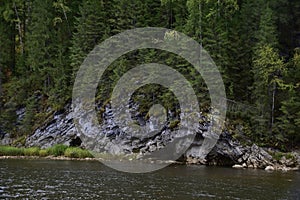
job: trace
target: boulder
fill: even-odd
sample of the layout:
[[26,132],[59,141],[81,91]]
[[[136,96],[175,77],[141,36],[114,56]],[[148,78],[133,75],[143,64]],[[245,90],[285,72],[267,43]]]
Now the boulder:
[[272,166],[268,166],[264,169],[267,171],[274,171],[276,169]]
[[240,169],[245,167],[242,165],[236,164],[231,167],[233,168]]

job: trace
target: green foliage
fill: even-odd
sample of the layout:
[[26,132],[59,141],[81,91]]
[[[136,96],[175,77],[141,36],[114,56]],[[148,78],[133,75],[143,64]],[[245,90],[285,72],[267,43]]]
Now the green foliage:
[[256,45],[253,48],[253,60],[251,73],[253,73],[252,98],[256,105],[262,112],[256,114],[262,118],[253,117],[254,125],[254,134],[260,135],[259,140],[277,146],[276,141],[283,142],[279,134],[274,136],[276,112],[279,107],[278,101],[279,95],[278,90],[284,86],[282,78],[286,73],[286,66],[283,60],[280,56],[277,48],[278,44],[278,41],[276,33],[276,27],[274,22],[273,11],[269,6],[266,6],[261,16],[260,20],[259,29],[255,33],[255,37],[257,41]]
[[13,145],[16,146],[21,146],[19,145],[24,146],[26,141],[26,137],[27,136],[23,135],[21,136],[15,140],[13,141]]
[[0,156],[41,156],[39,157],[53,156],[57,157],[58,156],[63,156],[73,158],[92,158],[93,156],[88,150],[82,149],[78,147],[67,147],[66,145],[62,145],[58,144],[59,145],[54,145],[54,146],[47,149],[41,149],[38,147],[21,148],[10,146],[0,146]]
[[291,153],[276,152],[271,152],[271,154],[273,158],[274,159],[278,161],[282,159],[284,157],[287,159],[294,159],[292,160],[296,159],[294,155]]
[[[86,56],[95,46],[111,36],[128,29],[139,27],[164,27],[180,31],[197,40],[209,53],[221,72],[228,98],[258,107],[262,112],[231,112],[228,116],[234,136],[240,137],[236,132],[236,121],[243,125],[246,136],[262,144],[283,147],[287,144],[292,147],[298,146],[300,141],[299,128],[300,124],[299,61],[299,53],[292,53],[295,48],[299,47],[300,13],[300,3],[296,1],[272,0],[268,1],[258,0],[218,0],[121,0],[89,0],[85,1],[45,0],[12,1],[2,0],[0,6],[0,129],[17,137],[31,134],[36,128],[41,126],[52,113],[63,108],[71,99],[72,86],[78,69]],[[110,94],[117,81],[130,69],[140,64],[153,62],[157,62],[171,66],[187,78],[196,92],[203,114],[209,110],[210,100],[206,85],[199,73],[186,61],[170,53],[152,49],[143,49],[128,53],[112,63],[99,82],[99,89],[96,95],[97,101],[105,105],[110,101]],[[173,93],[166,89],[155,85],[149,85],[139,89],[132,99],[140,104],[140,112],[145,118],[150,107],[155,103],[161,103],[169,110],[178,115],[180,109]],[[21,108],[27,108],[23,118],[17,118],[16,111]],[[169,40],[173,38],[172,31],[167,33],[165,39]],[[172,127],[177,124],[176,116],[170,124]],[[54,154],[62,155],[65,151],[55,152],[53,147]],[[50,154],[50,149],[48,153],[41,151],[44,156]]]
[[253,94],[253,99],[255,99],[257,107],[261,108],[262,112],[261,114],[264,118],[268,119],[267,124],[260,125],[260,130],[258,131],[263,131],[267,132],[270,127],[272,129],[271,119],[274,118],[274,112],[273,114],[275,103],[275,96],[273,96],[276,91],[276,87],[281,85],[282,81],[280,77],[285,71],[285,66],[282,59],[280,58],[278,53],[270,46],[264,46],[256,51],[256,56],[253,61],[253,69],[252,71],[254,75]]
[[278,161],[285,155],[281,152],[276,152],[272,155],[273,159],[274,159]]
[[73,35],[73,39],[72,42],[70,59],[72,68],[73,66],[74,76],[77,71],[83,60],[88,53],[99,43],[103,40],[108,31],[108,27],[104,24],[105,20],[106,12],[104,9],[105,1],[90,0],[92,1],[83,1],[83,4],[80,6],[79,11],[80,17],[76,18],[76,31]]
[[25,115],[22,121],[22,125],[21,129],[24,134],[27,135],[31,133],[35,120],[36,106],[36,102],[34,98],[30,99],[28,99],[28,102],[26,106],[26,110]]
[[175,129],[178,125],[180,122],[179,120],[174,120],[170,122],[169,127],[171,130]]
[[0,128],[4,130],[5,131],[9,131],[15,135],[17,130],[16,129],[16,124],[17,116],[15,111],[16,109],[16,105],[14,102],[8,101],[10,102],[5,103],[1,110],[0,117]]
[[64,155],[65,152],[68,147],[68,146],[60,144],[58,144],[54,145],[55,146],[49,148],[48,150],[50,155],[56,156],[60,156]]
[[284,88],[284,94],[280,109],[282,113],[282,115],[278,117],[278,121],[276,125],[277,127],[277,132],[282,135],[282,137],[286,140],[285,142],[289,141],[288,143],[293,147],[300,143],[300,136],[299,132],[300,128],[300,84],[299,80],[300,72],[300,53],[299,49],[296,49],[293,59],[290,62],[288,68],[288,74],[284,82],[289,86]]
[[64,154],[64,156],[74,158],[89,158],[93,157],[91,153],[87,150],[82,149],[77,147],[70,147],[68,148],[67,148]]
[[273,14],[273,10],[271,8],[267,7],[264,11],[263,9],[263,13],[261,16],[259,28],[258,32],[257,30],[255,36],[257,40],[258,41],[256,45],[258,46],[262,46],[267,44],[272,47],[277,47],[278,41],[276,29],[275,22]]
[[[29,34],[27,38],[27,48],[28,54],[27,63],[33,73],[37,74],[39,79],[37,83],[44,87],[40,89],[48,89],[49,84],[52,77],[50,77],[52,71],[50,71],[52,66],[52,60],[48,58],[52,57],[53,50],[53,46],[51,45],[54,41],[53,34],[53,21],[52,23],[53,16],[53,12],[51,12],[52,6],[52,1],[48,0],[43,1],[33,0],[31,21],[29,25]],[[49,70],[46,69],[49,67]]]
[[24,155],[27,156],[39,156],[40,148],[36,147],[31,147],[29,148],[24,148]]
[[49,149],[40,149],[38,155],[38,156],[43,157],[49,156],[50,154]]
[[23,148],[19,148],[10,146],[0,146],[0,156],[23,156],[24,154],[24,150]]

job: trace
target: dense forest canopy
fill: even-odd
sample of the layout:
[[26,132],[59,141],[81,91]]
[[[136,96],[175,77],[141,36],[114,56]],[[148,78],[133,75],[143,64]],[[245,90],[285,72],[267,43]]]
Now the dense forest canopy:
[[[232,111],[228,113],[227,129],[234,135],[241,134],[262,145],[270,145],[284,150],[299,146],[300,138],[300,1],[292,0],[128,0],[0,0],[0,131],[12,133],[15,137],[29,135],[56,111],[61,110],[72,99],[72,88],[77,71],[86,56],[95,46],[109,37],[125,30],[140,27],[164,27],[182,32],[198,41],[209,53],[219,68],[225,84],[227,97],[232,101],[251,106],[256,109],[247,109],[238,112]],[[196,91],[204,111],[209,101],[206,87],[200,75],[184,60],[175,55],[161,51],[150,49],[131,52],[121,57],[112,64],[99,84],[98,100],[104,104],[109,101],[111,89],[118,79],[132,66],[143,63],[166,61],[164,63],[177,69],[189,80]],[[151,106],[147,104],[154,95],[170,109],[176,110],[176,99],[170,100],[173,96],[166,90],[162,90],[156,85],[142,88],[139,92],[144,94],[143,98],[136,97],[145,110]],[[25,115],[19,120],[16,111],[26,108]]]

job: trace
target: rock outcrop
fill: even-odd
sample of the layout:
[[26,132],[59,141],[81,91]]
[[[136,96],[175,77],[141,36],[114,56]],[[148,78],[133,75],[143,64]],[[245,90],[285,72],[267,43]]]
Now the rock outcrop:
[[[257,168],[271,170],[283,169],[282,170],[296,169],[299,165],[300,159],[296,153],[293,157],[288,159],[284,156],[279,160],[275,160],[270,154],[271,150],[264,149],[254,144],[250,146],[241,145],[239,142],[234,140],[228,132],[223,132],[220,136],[216,144],[211,151],[203,156],[203,152],[201,152],[201,147],[209,129],[209,123],[200,123],[194,141],[181,158],[180,160],[189,164],[203,164],[212,165],[235,166],[235,168]],[[102,115],[103,120],[100,127],[100,132],[94,142],[98,144],[98,151],[105,153],[119,154],[124,153],[137,153],[145,155],[163,148],[169,143],[176,139],[172,133],[170,126],[167,123],[160,132],[148,138],[139,138],[133,137],[125,133],[131,130],[124,130],[118,127],[113,119],[112,110],[108,105]],[[33,134],[26,139],[25,146],[38,146],[42,148],[46,148],[58,144],[65,144],[71,146],[78,146],[87,147],[85,143],[76,129],[73,119],[73,113],[68,105],[63,111],[55,113],[51,119],[41,127],[35,130]],[[7,134],[2,137],[1,144],[8,144],[12,142]],[[93,131],[93,127],[83,119],[82,122],[86,129]],[[135,117],[141,124],[146,122],[137,114]]]
[[[185,137],[185,133],[174,134],[168,124],[165,124],[163,128],[158,132],[150,137],[136,137],[131,135],[132,130],[119,128],[114,120],[112,111],[110,107],[106,106],[105,111],[102,115],[102,122],[99,129],[101,131],[92,138],[92,143],[97,143],[97,151],[99,152],[116,154],[129,153],[139,153],[144,155],[164,148],[167,144]],[[39,128],[30,136],[26,140],[26,147],[37,146],[45,148],[58,144],[62,144],[71,145],[75,143],[83,136],[78,133],[74,124],[73,117],[73,113],[70,108],[70,106],[66,107],[64,112],[58,112],[54,114],[53,118],[49,120],[44,126]],[[203,140],[202,136],[208,129],[208,125],[206,124],[200,126],[196,138],[198,138],[193,144],[189,151],[187,151],[187,155],[191,153],[198,157],[203,157],[203,155],[199,156],[195,150],[202,144]],[[84,115],[78,123],[86,130],[89,132],[96,132],[93,126]],[[89,144],[85,138],[81,138],[85,142],[82,142],[81,146],[90,148],[94,145]],[[141,124],[146,123],[143,118],[139,117],[138,113],[134,116]]]
[[279,153],[275,150],[271,149],[266,149],[258,146],[255,144],[251,145],[253,146],[241,145],[238,141],[234,141],[225,131],[220,137],[216,145],[213,149],[207,156],[205,162],[201,159],[196,157],[187,156],[186,162],[192,164],[203,163],[210,165],[219,165],[231,166],[234,168],[240,169],[245,168],[264,169],[269,171],[274,170],[280,170],[284,171],[295,170],[299,170],[299,154],[295,152],[287,154],[289,158],[287,159],[285,155],[281,155],[280,159],[276,159],[271,156]]
[[73,121],[73,117],[72,112],[71,112],[69,107],[66,107],[64,112],[58,112],[54,114],[53,118],[41,127],[35,130],[35,132],[30,136],[26,139],[25,146],[29,147],[33,146],[37,146],[43,148],[47,148],[52,146],[56,144],[63,144],[73,146],[71,145],[73,141],[74,140],[78,140],[78,136],[79,136],[75,128]]
[[11,134],[8,134],[0,130],[0,145],[10,145],[13,141],[13,140],[10,135]]

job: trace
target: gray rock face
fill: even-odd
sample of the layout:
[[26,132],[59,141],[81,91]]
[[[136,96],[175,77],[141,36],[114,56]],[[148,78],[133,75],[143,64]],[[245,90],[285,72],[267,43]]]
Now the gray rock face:
[[[42,148],[46,148],[58,144],[62,144],[71,145],[78,142],[80,136],[83,142],[79,141],[82,147],[92,147],[99,152],[116,154],[125,153],[139,153],[143,155],[162,149],[168,144],[176,139],[180,140],[180,136],[174,135],[167,124],[156,134],[150,137],[135,137],[129,134],[131,129],[119,128],[113,118],[113,114],[111,108],[107,106],[102,116],[103,122],[100,126],[99,133],[95,132],[93,125],[83,116],[79,123],[87,130],[95,134],[91,141],[85,139],[76,129],[73,120],[73,115],[69,106],[63,112],[55,114],[51,120],[42,127],[36,130],[31,136],[26,139],[26,146],[38,146]],[[232,139],[229,133],[223,132],[212,150],[207,152],[201,152],[201,147],[209,129],[209,123],[200,124],[192,144],[187,150],[182,157],[186,163],[193,164],[224,165],[230,166],[237,164],[246,168],[259,168],[264,169],[268,166],[279,168],[277,165],[296,167],[297,161],[293,160],[283,159],[278,162],[274,160],[268,152],[254,144],[251,146],[242,146],[239,142]],[[142,118],[138,118],[137,114],[135,117],[141,124],[145,123]],[[296,158],[300,159],[297,154]]]
[[10,134],[7,134],[3,132],[1,132],[0,137],[0,145],[10,145],[13,141],[11,137],[10,138]]
[[272,166],[273,160],[272,156],[268,153],[262,148],[258,147],[258,146],[254,144],[249,148],[248,146],[247,150],[241,158],[242,159],[238,160],[239,162],[246,163],[246,165],[250,168],[259,168],[263,169],[268,166]]
[[[100,133],[99,133],[89,141],[84,139],[83,141],[88,141],[83,145],[97,152],[102,152],[115,154],[128,153],[140,153],[140,155],[148,155],[154,152],[162,150],[168,145],[171,146],[168,153],[172,151],[173,155],[180,151],[180,146],[178,147],[169,144],[180,144],[175,142],[178,141],[187,142],[185,139],[181,140],[179,139],[187,137],[188,133],[177,132],[175,133],[171,131],[167,123],[163,125],[162,129],[156,130],[156,126],[155,121],[150,121],[149,131],[148,129],[144,132],[151,133],[144,136],[132,134],[135,130],[127,126],[119,127],[114,119],[112,109],[108,106],[106,106],[105,111],[102,116],[103,121],[100,127]],[[140,117],[139,113],[135,113],[132,118],[136,119],[140,125],[145,125],[146,123],[142,117]],[[89,122],[84,122],[84,118],[83,121],[79,120],[79,123],[82,128]],[[127,124],[127,122],[125,121],[122,123]],[[185,146],[182,142],[181,146]],[[135,105],[131,106],[134,107]]]
[[[69,145],[78,137],[83,137],[81,146],[90,148],[92,147],[99,152],[118,154],[123,153],[139,152],[142,154],[146,154],[150,152],[154,152],[165,147],[169,143],[186,135],[186,133],[175,134],[169,129],[167,124],[159,131],[149,137],[136,137],[130,134],[132,132],[129,127],[119,128],[114,120],[112,111],[110,107],[106,105],[105,111],[102,116],[103,121],[97,131],[94,126],[86,116],[82,116],[78,122],[81,127],[89,132],[94,134],[91,141],[87,139],[76,130],[73,119],[73,114],[69,105],[64,112],[58,113],[42,127],[38,128],[31,136],[26,139],[26,146],[38,146],[42,148],[46,148],[58,144],[64,144]],[[142,118],[139,118],[139,112],[134,116],[141,124],[145,123]],[[208,128],[204,126],[203,130],[199,130],[199,135]],[[201,144],[201,138],[198,142]]]
[[210,153],[204,159],[198,156],[197,153],[199,151],[201,143],[201,139],[189,149],[186,153],[186,162],[190,164],[195,164],[199,163],[201,164],[216,165],[220,165],[233,166],[233,168],[254,168],[265,169],[266,167],[271,168],[271,167],[277,170],[294,170],[298,169],[300,162],[296,159],[300,156],[296,153],[294,153],[293,158],[288,159],[284,156],[278,161],[273,158],[264,148],[258,147],[255,143],[251,146],[246,146],[242,145],[237,141],[233,140],[227,132],[223,132],[220,137],[217,143]]
[[[86,130],[89,132],[94,133],[94,137],[92,137],[91,144],[87,143],[90,141],[82,138],[84,142],[80,145],[90,148],[94,146],[94,150],[100,152],[116,154],[138,152],[144,155],[164,148],[168,144],[174,141],[175,137],[180,137],[174,135],[167,125],[159,132],[151,137],[139,138],[133,136],[129,134],[132,130],[119,128],[114,120],[112,111],[110,107],[106,106],[105,111],[102,116],[103,122],[100,126],[100,133],[97,133],[92,124],[85,116],[82,116],[78,123]],[[204,123],[199,125],[194,141],[184,155],[187,162],[194,163],[224,164],[229,165],[232,163],[239,163],[238,160],[244,157],[249,160],[249,162],[256,158],[259,150],[255,146],[251,148],[253,153],[249,155],[249,151],[237,143],[233,142],[226,133],[222,134],[214,148],[210,151],[204,152],[200,150],[209,128],[209,123]],[[26,146],[38,146],[42,148],[46,148],[58,144],[64,144],[69,145],[78,137],[83,137],[76,129],[73,120],[73,115],[69,105],[64,112],[55,114],[52,119],[42,127],[36,130],[33,135],[32,135],[26,139]],[[142,124],[144,123],[142,118],[139,118]],[[138,118],[138,114],[136,114],[135,118]],[[222,163],[225,159],[226,163]]]
[[51,120],[42,127],[38,128],[31,136],[26,139],[25,146],[29,147],[33,146],[37,146],[43,148],[47,148],[52,146],[56,144],[63,144],[70,145],[70,142],[71,144],[73,140],[75,140],[78,135],[76,131],[74,126],[72,112],[71,113],[69,108],[67,111],[63,113],[58,113],[53,116],[52,120]]

